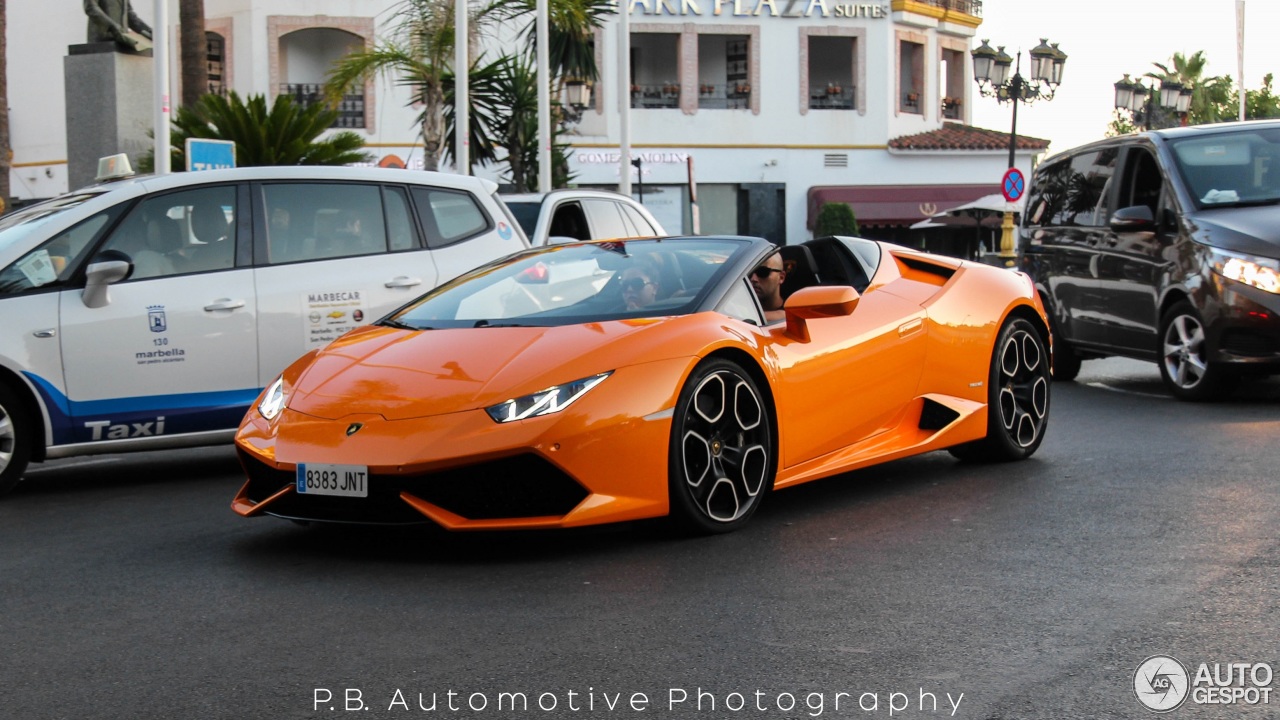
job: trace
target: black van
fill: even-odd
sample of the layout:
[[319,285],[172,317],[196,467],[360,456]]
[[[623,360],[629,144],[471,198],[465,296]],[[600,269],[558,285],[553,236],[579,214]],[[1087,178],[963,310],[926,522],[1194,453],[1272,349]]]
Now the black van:
[[1081,359],[1118,355],[1157,362],[1167,386],[1176,397],[1189,400],[1213,399],[1229,393],[1241,375],[1280,373],[1280,121],[1261,121],[1197,126],[1146,132],[1099,141],[1047,158],[1034,172],[1018,237],[1019,266],[1034,279],[1054,325],[1054,379],[1071,380],[1078,374]]

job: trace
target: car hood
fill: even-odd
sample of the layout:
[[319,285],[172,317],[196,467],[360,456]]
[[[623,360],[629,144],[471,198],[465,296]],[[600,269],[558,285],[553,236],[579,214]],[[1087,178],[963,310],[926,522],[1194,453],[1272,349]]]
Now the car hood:
[[1260,206],[1258,207],[1228,208],[1201,211],[1187,217],[1197,240],[1212,247],[1253,255],[1280,259],[1280,206]]
[[692,354],[689,343],[679,341],[682,318],[614,321],[555,327],[499,327],[413,331],[371,326],[349,333],[322,350],[292,384],[288,408],[319,418],[337,419],[354,414],[375,414],[391,420],[425,417],[482,408],[557,385],[629,365]]

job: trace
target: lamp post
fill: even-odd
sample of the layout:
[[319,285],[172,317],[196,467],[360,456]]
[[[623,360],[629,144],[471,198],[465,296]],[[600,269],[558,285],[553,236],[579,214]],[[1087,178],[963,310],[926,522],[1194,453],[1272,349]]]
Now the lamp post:
[[[971,52],[974,69],[974,77],[983,96],[993,97],[999,102],[1012,103],[1012,122],[1009,143],[1008,168],[1014,168],[1017,137],[1017,111],[1019,103],[1030,104],[1038,100],[1051,100],[1060,84],[1067,55],[1054,44],[1049,44],[1043,37],[1038,45],[1028,52],[1032,65],[1030,78],[1024,78],[1020,71],[1021,52],[1014,58],[1005,53],[1003,45],[994,50],[984,38],[981,46]],[[1013,212],[1006,212],[1002,226],[1002,235],[999,255],[1003,258],[1014,257],[1013,224]]]
[[1142,130],[1156,129],[1182,124],[1190,109],[1193,89],[1170,78],[1159,79],[1159,86],[1148,87],[1140,81],[1131,80],[1126,73],[1122,79],[1114,84],[1116,109],[1128,112],[1135,127]]
[[576,77],[570,77],[564,81],[561,101],[566,120],[571,123],[580,122],[583,111],[591,104],[592,83],[588,80]]

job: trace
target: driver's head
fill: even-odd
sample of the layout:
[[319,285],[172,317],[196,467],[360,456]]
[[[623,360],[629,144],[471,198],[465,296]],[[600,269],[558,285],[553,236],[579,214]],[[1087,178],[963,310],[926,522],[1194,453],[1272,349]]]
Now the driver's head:
[[655,300],[658,289],[655,273],[643,266],[630,266],[622,273],[621,284],[623,298],[628,310],[636,310],[647,306]]

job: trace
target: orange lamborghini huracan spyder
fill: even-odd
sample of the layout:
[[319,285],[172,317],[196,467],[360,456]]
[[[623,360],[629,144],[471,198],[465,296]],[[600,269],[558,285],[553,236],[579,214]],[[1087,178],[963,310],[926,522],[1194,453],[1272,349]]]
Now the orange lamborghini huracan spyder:
[[[862,239],[832,236],[780,248],[762,239],[712,236],[549,245],[483,266],[430,292],[392,314],[299,359],[263,392],[240,426],[236,442],[248,479],[231,504],[236,513],[313,521],[380,523],[433,522],[452,530],[571,527],[668,515],[691,531],[713,533],[738,529],[752,517],[769,491],[914,454],[946,448],[962,459],[1013,460],[1034,454],[1045,434],[1050,400],[1049,324],[1031,283],[1019,273]],[[766,313],[751,277],[769,277],[772,253],[781,252],[783,313]]]

